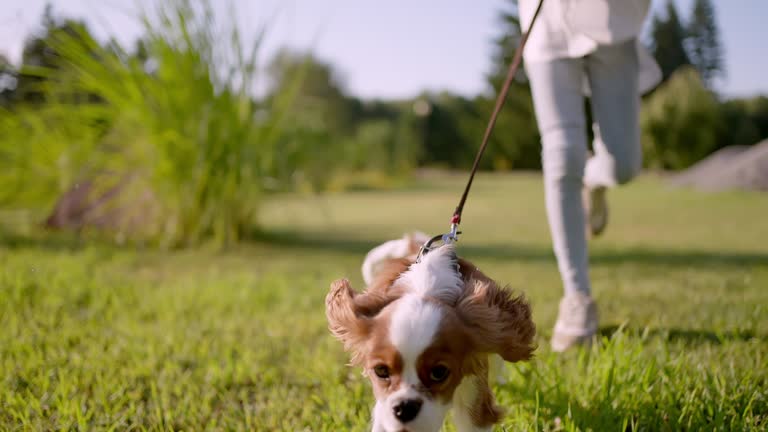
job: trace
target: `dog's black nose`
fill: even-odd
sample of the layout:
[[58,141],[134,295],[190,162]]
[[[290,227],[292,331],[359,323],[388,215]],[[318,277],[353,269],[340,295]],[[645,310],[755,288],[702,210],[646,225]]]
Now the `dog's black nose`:
[[412,420],[417,416],[422,405],[422,401],[417,399],[403,400],[394,407],[394,413],[396,418],[401,422],[406,423]]

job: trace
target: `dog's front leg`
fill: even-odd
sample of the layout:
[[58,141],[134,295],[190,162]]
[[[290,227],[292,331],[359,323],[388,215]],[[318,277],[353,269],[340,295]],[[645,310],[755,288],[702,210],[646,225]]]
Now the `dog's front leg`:
[[501,414],[494,404],[493,396],[486,380],[477,376],[466,376],[455,390],[453,401],[453,407],[454,411],[453,416],[455,427],[458,432],[490,432],[493,428],[493,424],[499,420]]

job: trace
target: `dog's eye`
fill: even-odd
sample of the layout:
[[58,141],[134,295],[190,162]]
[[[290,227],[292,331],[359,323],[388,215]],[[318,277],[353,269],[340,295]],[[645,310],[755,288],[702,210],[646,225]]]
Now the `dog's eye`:
[[386,365],[378,365],[373,368],[373,370],[376,376],[382,379],[385,379],[389,378],[390,374],[389,369]]
[[438,383],[443,381],[450,375],[450,371],[447,366],[442,365],[438,365],[433,367],[430,371],[430,380]]

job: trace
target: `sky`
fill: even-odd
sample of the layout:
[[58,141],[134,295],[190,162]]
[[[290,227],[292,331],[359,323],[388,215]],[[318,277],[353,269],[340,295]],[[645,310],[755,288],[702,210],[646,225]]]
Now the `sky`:
[[[348,92],[363,98],[411,98],[425,90],[438,91],[447,90],[466,95],[473,95],[486,90],[485,77],[491,67],[492,41],[499,31],[498,12],[504,8],[505,0],[390,0],[386,2],[368,0],[212,0],[223,17],[228,16],[227,4],[234,3],[238,23],[246,34],[253,34],[266,25],[268,29],[263,55],[265,61],[280,47],[310,49],[319,57],[334,64]],[[0,51],[18,63],[25,38],[39,29],[40,18],[46,3],[51,2],[57,15],[84,19],[99,39],[112,37],[128,45],[142,32],[136,17],[138,10],[156,0],[3,0],[0,9]],[[742,97],[768,93],[768,27],[765,22],[768,12],[768,0],[714,0],[725,56],[726,78],[716,83],[718,91],[726,97]],[[693,0],[674,0],[682,17],[687,18]],[[653,0],[654,9],[661,9],[665,0]]]

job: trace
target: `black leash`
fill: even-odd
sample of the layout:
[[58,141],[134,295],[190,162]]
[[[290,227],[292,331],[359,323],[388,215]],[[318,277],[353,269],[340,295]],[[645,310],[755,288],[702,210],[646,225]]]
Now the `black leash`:
[[458,241],[458,235],[461,234],[458,230],[462,214],[473,180],[478,168],[479,163],[486,148],[500,112],[503,107],[511,85],[522,61],[522,54],[529,35],[536,21],[542,6],[543,0],[540,0],[527,31],[523,33],[519,46],[510,65],[505,81],[497,98],[496,103],[483,137],[482,142],[474,161],[469,178],[460,200],[451,218],[451,225],[449,233],[435,236],[423,245],[416,261],[420,260],[421,256],[431,250],[433,243],[441,239],[446,244]]

